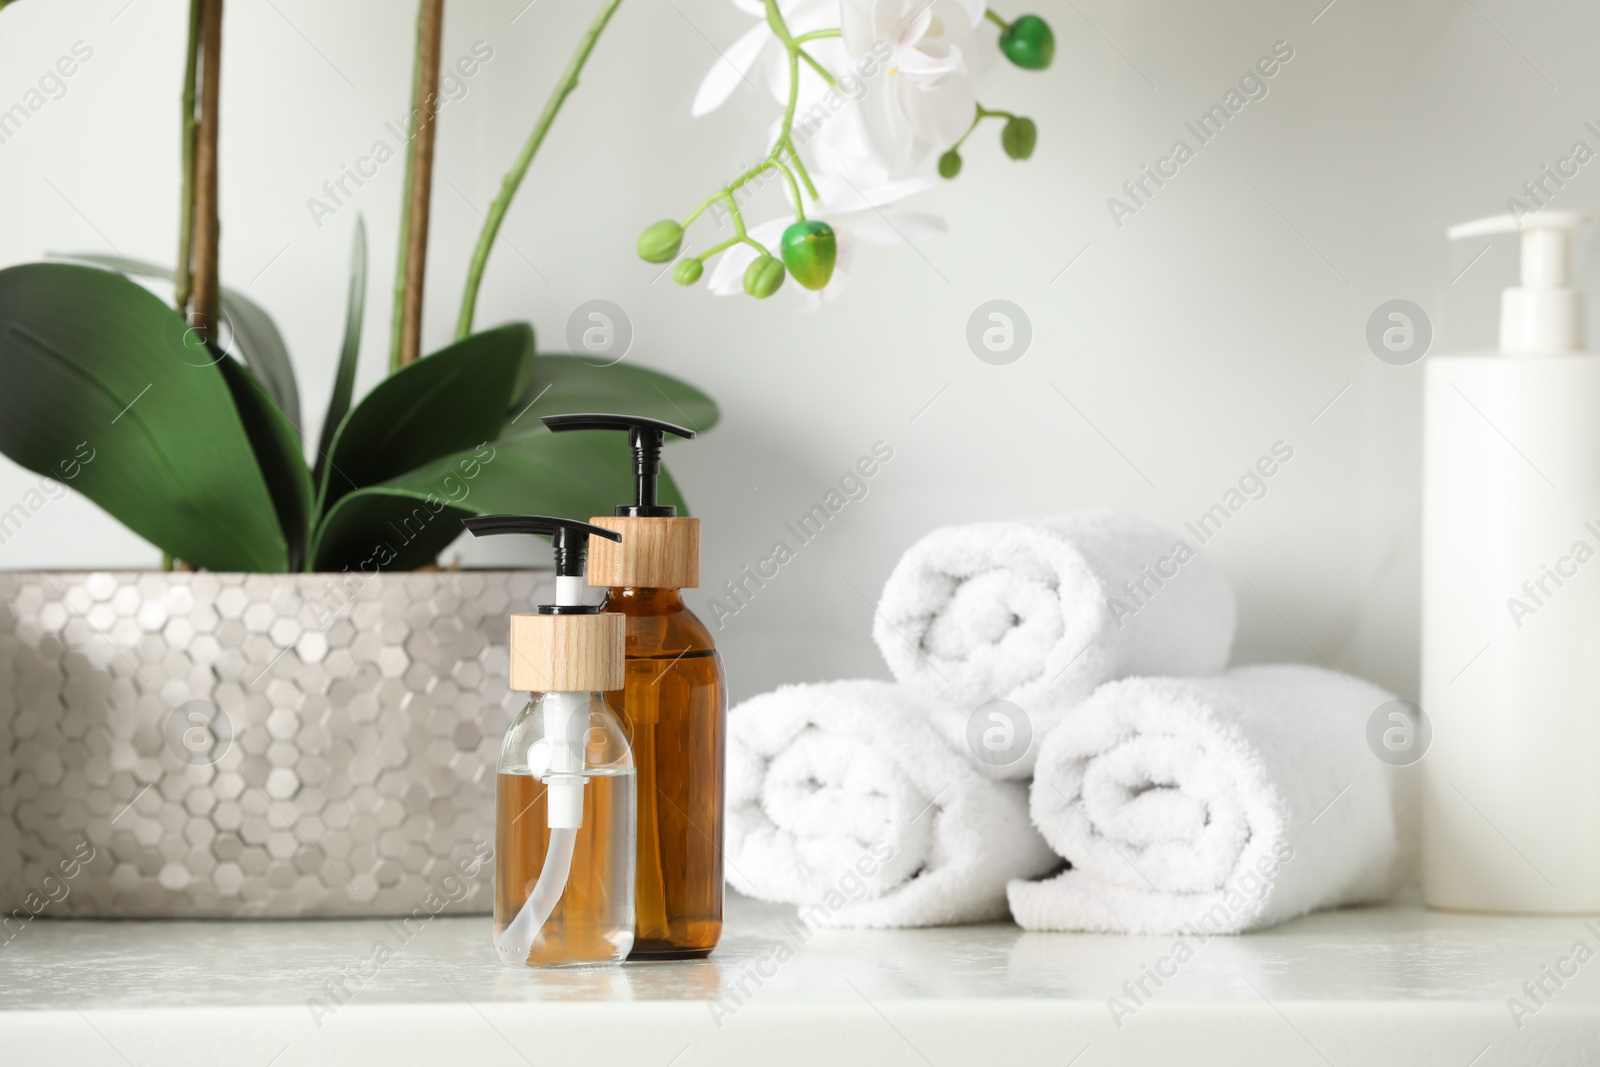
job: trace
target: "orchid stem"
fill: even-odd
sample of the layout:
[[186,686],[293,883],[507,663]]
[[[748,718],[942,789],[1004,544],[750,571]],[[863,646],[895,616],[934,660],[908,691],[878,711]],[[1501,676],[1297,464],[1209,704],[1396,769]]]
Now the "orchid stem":
[[439,112],[438,92],[444,0],[421,0],[414,73],[414,93],[411,118],[414,124],[408,162],[406,238],[401,245],[398,273],[401,288],[399,345],[391,371],[415,361],[421,356],[421,335],[434,154]]
[[194,211],[194,181],[198,124],[195,108],[202,5],[202,0],[190,0],[185,72],[181,100],[181,189],[178,252],[174,283],[174,300],[178,313],[186,318],[193,285],[192,271]]
[[837,86],[837,82],[833,75],[807,52],[802,49],[797,49],[799,56],[832,88]]
[[789,186],[792,194],[797,221],[805,222],[806,217],[799,187],[794,174],[788,165],[779,162],[777,167]]
[[203,0],[200,29],[199,113],[196,138],[192,312],[190,323],[207,342],[218,342],[219,275],[218,150],[220,112],[220,70],[222,39],[223,0]]
[[1009,121],[1017,118],[1013,113],[1005,111],[986,109],[980,104],[976,104],[974,117],[966,132],[947,151],[957,151],[984,118],[1003,118]]
[[791,137],[787,144],[789,160],[798,174],[813,202],[820,202],[820,198],[805,166],[794,145]]
[[[411,217],[413,174],[415,154],[406,149],[404,162],[401,213],[399,226],[398,249],[391,322],[389,370],[391,374],[401,366],[402,338],[405,320],[406,266],[405,250],[410,247]],[[415,110],[422,69],[419,50],[414,56],[412,84],[409,97],[411,112],[408,118],[411,136],[415,135],[415,123],[419,120]],[[425,5],[419,2],[416,37],[421,40],[426,12]]]
[[509,207],[527,171],[564,101],[577,87],[582,70],[599,37],[622,0],[605,0],[595,18],[583,36],[540,114],[519,156],[503,179],[501,189],[490,207],[470,264],[456,331],[456,339],[463,339],[471,333],[479,289],[489,256]]

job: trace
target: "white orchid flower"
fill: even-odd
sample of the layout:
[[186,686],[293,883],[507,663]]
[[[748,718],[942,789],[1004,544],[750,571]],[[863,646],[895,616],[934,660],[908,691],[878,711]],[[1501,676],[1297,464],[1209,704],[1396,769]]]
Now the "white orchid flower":
[[[870,162],[894,177],[904,176],[932,151],[950,147],[968,130],[975,112],[978,51],[975,29],[984,17],[984,0],[779,0],[779,10],[794,36],[838,26],[843,38],[810,41],[806,50],[846,88],[861,112],[864,135],[847,156],[836,156],[833,162],[857,169]],[[779,103],[788,101],[788,71],[785,53],[766,20],[762,0],[732,0],[738,8],[760,20],[718,57],[699,88],[692,109],[697,118],[721,107],[741,84],[765,85]],[[801,115],[827,96],[831,87],[805,63],[801,65],[798,106]]]
[[[715,61],[700,85],[692,106],[693,117],[701,117],[721,107],[742,84],[765,85],[780,105],[788,100],[788,69],[784,50],[767,22],[764,3],[759,0],[733,0],[734,6],[758,19],[757,24],[738,38]],[[839,0],[780,0],[779,10],[791,32],[798,35],[817,30],[837,28],[839,24]],[[845,58],[842,48],[835,39],[809,43],[807,51],[824,63]],[[806,65],[802,65],[801,96],[806,103],[826,89],[826,82]]]
[[[903,176],[931,151],[942,151],[957,141],[970,127],[976,110],[977,44],[975,29],[984,16],[984,0],[841,0],[843,45],[866,83],[860,102],[867,152],[893,176]],[[863,59],[887,43],[891,54],[886,63],[865,63]]]

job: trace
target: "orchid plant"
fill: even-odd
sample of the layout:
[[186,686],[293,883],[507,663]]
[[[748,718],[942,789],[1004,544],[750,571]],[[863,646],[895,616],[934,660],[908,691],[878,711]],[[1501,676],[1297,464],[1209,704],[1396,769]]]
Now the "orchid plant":
[[[1054,56],[1054,35],[1045,20],[1029,14],[1008,22],[979,0],[733,0],[736,6],[761,20],[730,46],[702,82],[692,108],[696,117],[716,110],[753,76],[768,87],[783,109],[767,151],[759,160],[706,197],[681,220],[664,219],[646,228],[638,240],[637,252],[647,263],[674,263],[673,276],[680,285],[695,285],[716,256],[708,287],[719,296],[741,291],[764,300],[791,279],[805,290],[835,292],[854,243],[918,240],[943,231],[942,219],[890,206],[929,186],[915,171],[931,154],[938,153],[938,174],[953,179],[961,170],[960,148],[981,122],[1002,119],[1001,146],[1011,159],[1029,159],[1038,138],[1034,121],[977,102],[978,32],[986,19],[999,27],[999,49],[1016,66],[1030,70],[1046,69]],[[756,190],[774,180],[786,188],[791,214],[749,226],[743,210]],[[686,230],[707,213],[733,232],[698,252],[684,249]]]
[[[282,336],[268,310],[220,281],[218,188],[223,0],[190,0],[181,101],[178,248],[175,268],[105,252],[76,253],[0,269],[0,454],[45,477],[61,479],[163,552],[163,565],[216,571],[369,573],[433,566],[471,513],[596,514],[631,492],[630,454],[626,441],[611,433],[552,434],[538,415],[616,410],[708,429],[719,419],[715,402],[687,382],[635,364],[596,365],[580,356],[536,351],[532,326],[518,321],[475,331],[472,322],[479,282],[515,187],[617,1],[607,0],[494,206],[470,268],[455,342],[429,354],[422,350],[422,312],[445,1],[418,0],[406,173],[394,291],[389,373],[363,397],[354,392],[369,275],[364,222],[355,222],[344,332],[320,436],[310,434],[301,414],[297,376]],[[41,489],[0,516],[0,529],[42,505]],[[667,470],[661,470],[661,501],[685,507]],[[170,282],[171,303],[156,294]]]

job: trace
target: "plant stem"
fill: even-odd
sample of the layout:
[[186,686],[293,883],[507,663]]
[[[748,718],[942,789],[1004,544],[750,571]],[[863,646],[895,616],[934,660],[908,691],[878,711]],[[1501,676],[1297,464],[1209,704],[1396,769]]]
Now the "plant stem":
[[801,193],[793,172],[788,165],[778,162],[777,167],[789,186],[792,194],[797,220],[803,222],[806,218]]
[[174,302],[180,315],[186,316],[193,283],[192,266],[194,211],[194,178],[197,130],[195,102],[199,52],[202,0],[190,0],[185,72],[181,101],[181,181],[178,252],[174,283]]
[[400,267],[403,289],[402,314],[397,364],[403,366],[417,360],[421,353],[421,329],[435,138],[437,127],[438,87],[444,0],[421,0],[415,68],[412,113],[416,126],[412,138],[408,169],[407,210],[409,218]]
[[221,28],[224,0],[202,0],[201,37],[200,104],[195,167],[193,290],[191,323],[204,339],[213,342],[219,290],[218,269],[219,237],[218,188],[218,135],[219,129]]
[[988,20],[994,23],[1004,32],[1009,32],[1011,29],[1011,24],[1005,20],[991,9],[985,9],[985,16]]
[[564,71],[546,102],[521,152],[503,179],[501,189],[490,207],[470,263],[455,335],[461,340],[471,333],[479,289],[489,256],[507,211],[537,151],[566,98],[577,88],[581,72],[599,37],[622,0],[603,0],[601,8],[580,40]]
[[820,198],[805,166],[795,147],[791,136],[786,143],[788,155],[791,163],[798,174],[813,202],[818,202]]
[[693,209],[680,225],[686,229],[712,204],[721,199],[728,205],[736,233],[735,239],[714,247],[699,257],[703,259],[735,243],[745,243],[765,254],[770,254],[761,244],[748,236],[734,193],[758,176],[769,171],[778,171],[786,181],[792,193],[797,221],[804,221],[806,217],[796,174],[814,203],[819,200],[818,194],[793,142],[793,128],[798,101],[800,60],[805,59],[832,85],[832,77],[805,53],[802,46],[806,41],[841,35],[840,30],[818,30],[796,37],[791,34],[775,0],[765,0],[766,18],[774,34],[785,49],[789,79],[789,89],[783,117],[771,150],[762,160],[714,192]]
[[975,115],[968,129],[947,151],[957,151],[984,118],[1001,118],[1013,121],[1016,117],[1012,112],[987,109],[978,103],[975,108]]
[[798,54],[831,88],[836,86],[837,82],[833,75],[808,53],[802,49],[798,49]]
[[[413,163],[411,151],[406,151],[404,160],[403,187],[391,321],[389,369],[391,374],[400,367],[401,336],[403,328],[406,272],[405,250],[408,246],[411,223],[411,202],[409,194],[412,184]],[[420,64],[414,51],[413,77],[410,89],[407,138],[415,135],[418,118],[415,108],[420,78]],[[419,0],[416,36],[421,39],[425,4]]]

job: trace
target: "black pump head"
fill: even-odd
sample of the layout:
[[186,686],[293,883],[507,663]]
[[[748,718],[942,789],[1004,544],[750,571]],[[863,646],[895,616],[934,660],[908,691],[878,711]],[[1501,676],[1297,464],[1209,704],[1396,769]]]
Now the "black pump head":
[[[581,521],[557,517],[514,515],[481,515],[463,518],[463,525],[476,536],[504,534],[524,534],[550,536],[554,552],[555,571],[559,577],[584,577],[588,537],[598,536],[617,542],[622,542],[622,535],[615,531]],[[541,613],[594,612],[597,608],[565,605],[547,612],[547,606],[540,606]]]
[[657,503],[657,485],[660,468],[660,455],[666,433],[692,440],[696,435],[694,431],[674,424],[648,418],[615,414],[586,413],[543,416],[541,421],[553,432],[585,430],[612,430],[627,431],[634,454],[635,503],[631,505],[617,505],[615,515],[632,517],[663,516],[668,517],[676,515],[676,507]]

